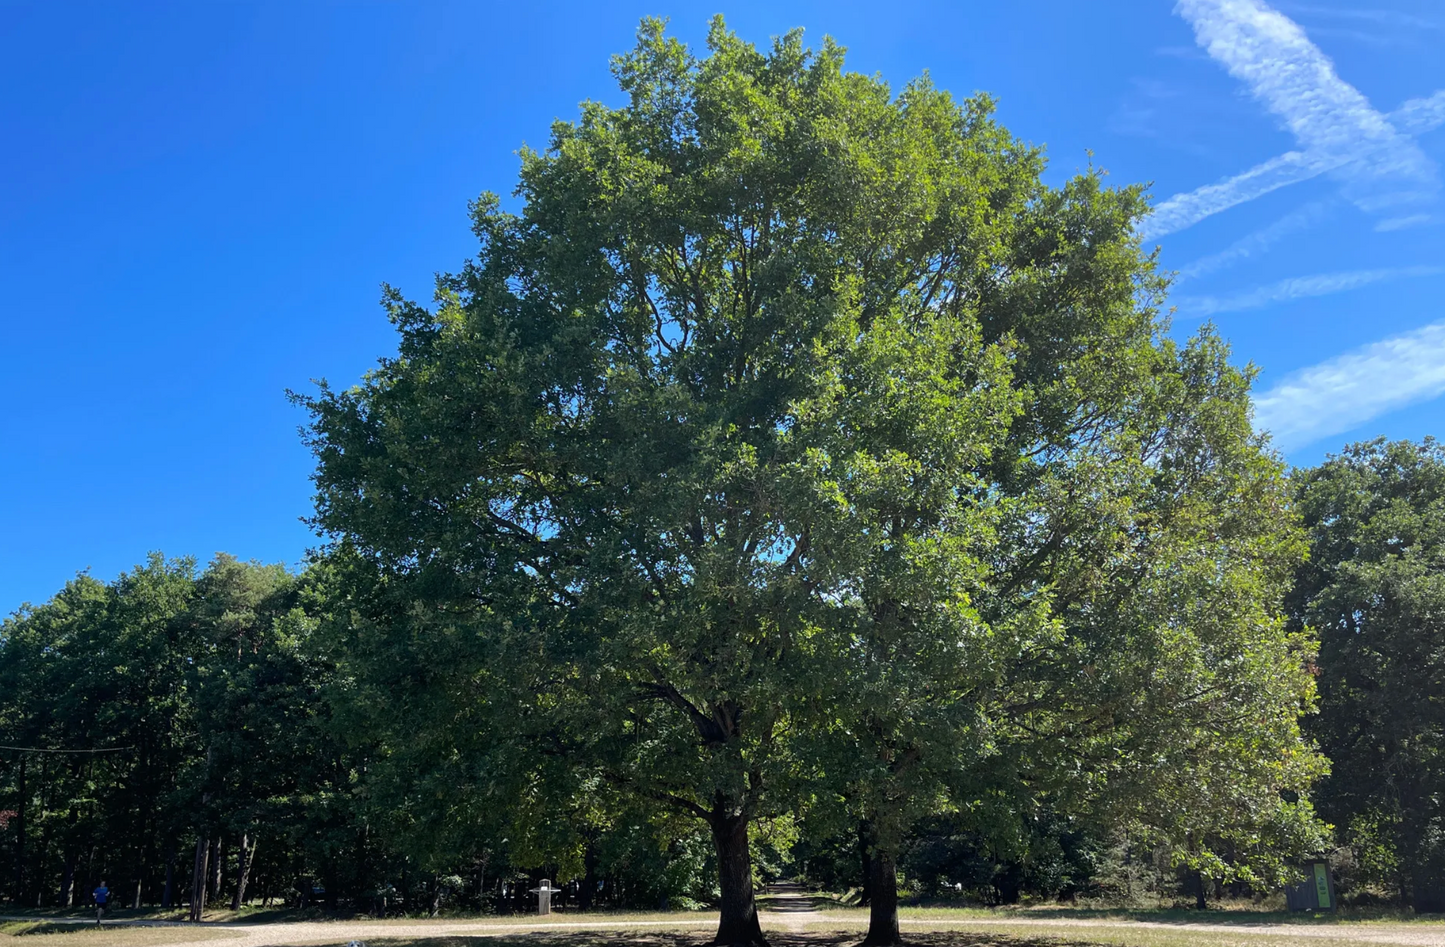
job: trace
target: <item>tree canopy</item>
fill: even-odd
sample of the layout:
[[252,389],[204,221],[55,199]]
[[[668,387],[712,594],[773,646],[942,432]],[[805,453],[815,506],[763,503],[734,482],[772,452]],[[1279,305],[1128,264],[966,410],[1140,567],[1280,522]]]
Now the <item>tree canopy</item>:
[[486,194],[472,206],[479,256],[439,282],[430,308],[386,292],[399,348],[357,387],[304,396],[317,463],[317,522],[348,566],[352,626],[374,636],[399,709],[421,694],[443,745],[463,752],[480,732],[526,734],[503,753],[491,742],[476,786],[558,785],[538,777],[564,759],[566,778],[699,817],[713,836],[722,895],[718,943],[759,943],[748,835],[753,822],[815,807],[862,821],[879,877],[870,941],[898,939],[892,863],[913,816],[941,805],[982,814],[998,801],[1129,819],[1210,877],[1279,870],[1278,853],[1318,837],[1302,793],[1321,765],[1299,734],[1298,717],[1313,699],[1309,637],[1285,627],[1279,597],[1303,550],[1280,467],[1249,428],[1248,377],[1210,331],[1176,345],[1160,312],[1166,283],[1133,233],[1149,207],[1140,187],[1109,188],[1093,167],[1055,188],[1043,183],[1044,157],[999,126],[986,96],[958,102],[923,78],[895,93],[880,79],[845,71],[840,46],[807,50],[795,31],[759,52],[715,20],[702,58],[646,20],[633,51],[613,61],[625,105],[584,104],[578,121],[556,123],[546,151],[524,151],[514,204]]

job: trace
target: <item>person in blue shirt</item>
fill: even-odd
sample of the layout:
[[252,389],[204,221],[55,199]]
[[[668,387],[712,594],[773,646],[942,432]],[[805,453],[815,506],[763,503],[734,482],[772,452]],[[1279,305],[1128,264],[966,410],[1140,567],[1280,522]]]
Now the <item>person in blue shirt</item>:
[[109,895],[109,891],[105,879],[102,879],[99,886],[93,892],[93,897],[96,907],[97,926],[100,926],[102,917],[106,909]]

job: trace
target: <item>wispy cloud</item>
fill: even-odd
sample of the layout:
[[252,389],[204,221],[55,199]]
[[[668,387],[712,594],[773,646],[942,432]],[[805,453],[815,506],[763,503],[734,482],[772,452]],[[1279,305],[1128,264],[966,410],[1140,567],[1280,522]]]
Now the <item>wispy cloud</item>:
[[1130,93],[1109,118],[1108,127],[1112,132],[1122,135],[1157,138],[1163,135],[1158,118],[1161,108],[1169,108],[1171,101],[1176,100],[1182,95],[1180,91],[1156,80],[1135,78]]
[[1414,30],[1436,30],[1445,29],[1445,23],[1439,21],[1392,10],[1359,8],[1342,8],[1303,4],[1290,3],[1280,5],[1286,10],[1292,13],[1310,15],[1339,20],[1362,22],[1383,26]]
[[1407,103],[1399,115],[1386,116],[1374,109],[1364,95],[1337,76],[1333,64],[1296,23],[1260,0],[1180,0],[1175,9],[1194,27],[1197,43],[1246,86],[1295,138],[1301,147],[1218,183],[1173,196],[1159,204],[1153,217],[1141,227],[1141,236],[1149,240],[1187,227],[1202,219],[1285,186],[1331,172],[1341,181],[1345,195],[1365,210],[1378,211],[1433,195],[1438,187],[1435,167],[1410,137],[1445,122],[1445,92]]
[[1244,237],[1222,251],[1203,257],[1181,268],[1175,285],[1220,270],[1266,252],[1285,237],[1319,223],[1328,216],[1330,205],[1328,201],[1315,201],[1304,206],[1267,226]]
[[1406,150],[1408,160],[1424,163],[1424,156],[1399,134],[1359,91],[1337,76],[1332,63],[1292,20],[1258,0],[1181,0],[1177,8],[1194,28],[1197,42],[1234,77],[1242,81],[1270,112],[1276,114],[1307,151],[1345,155],[1370,146],[1385,145]]
[[1188,60],[1207,60],[1207,56],[1195,47],[1191,46],[1162,46],[1154,49],[1155,55]]
[[1374,228],[1376,232],[1386,232],[1410,228],[1430,224],[1436,221],[1435,216],[1430,214],[1414,214],[1380,221]]
[[1294,373],[1255,399],[1255,427],[1272,433],[1277,447],[1286,450],[1350,430],[1373,418],[1408,405],[1434,398],[1445,392],[1445,322],[1439,322],[1414,331],[1388,338]]
[[1439,90],[1432,96],[1408,100],[1389,116],[1393,125],[1410,134],[1416,135],[1433,130],[1445,123],[1445,90]]
[[1418,31],[1410,32],[1399,30],[1383,30],[1342,26],[1332,27],[1316,27],[1309,29],[1310,36],[1332,39],[1336,39],[1382,49],[1394,47],[1414,47],[1419,45],[1422,39],[1433,39],[1433,37],[1422,37]]
[[1180,314],[1200,317],[1261,308],[1270,304],[1326,295],[1356,289],[1376,283],[1398,279],[1439,275],[1445,272],[1445,266],[1413,266],[1407,267],[1349,271],[1287,279],[1242,293],[1228,296],[1176,297],[1174,301]]

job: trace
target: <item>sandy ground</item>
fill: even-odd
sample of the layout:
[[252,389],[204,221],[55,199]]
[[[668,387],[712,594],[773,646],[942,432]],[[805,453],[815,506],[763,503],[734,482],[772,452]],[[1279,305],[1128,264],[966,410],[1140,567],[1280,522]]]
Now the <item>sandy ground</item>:
[[[506,922],[477,920],[363,921],[317,921],[250,924],[243,922],[209,922],[199,925],[179,921],[121,920],[106,923],[106,927],[188,928],[206,935],[195,940],[168,941],[167,947],[281,947],[285,945],[344,943],[354,940],[395,939],[446,936],[461,937],[492,937],[531,932],[572,932],[588,930],[709,930],[716,924],[710,916],[701,915],[696,918],[667,921],[601,921],[571,922],[561,919],[531,922]],[[85,928],[94,926],[94,921],[81,918],[49,918],[47,923]],[[35,917],[0,917],[0,920],[35,921]],[[103,942],[94,940],[97,947]]]
[[[1147,931],[1181,936],[1191,943],[1328,944],[1390,945],[1394,947],[1445,947],[1445,924],[1419,923],[1270,924],[1144,921],[1092,918],[1017,918],[902,919],[903,931],[935,934],[956,931],[979,935],[990,931],[1018,936],[1121,943]],[[113,926],[143,926],[193,929],[198,940],[168,940],[167,947],[264,947],[430,937],[488,938],[537,932],[571,933],[635,931],[708,932],[716,922],[710,914],[672,920],[571,921],[562,916],[532,921],[468,920],[387,921],[320,921],[264,923],[212,922],[198,927],[181,922],[149,921],[116,921]],[[784,935],[781,940],[802,941],[839,930],[861,929],[867,919],[826,914],[805,892],[776,888],[759,906],[763,930]],[[52,923],[88,923],[83,919],[63,921],[52,919]],[[99,947],[102,939],[86,939]]]
[[825,922],[825,917],[818,909],[816,901],[801,889],[791,885],[777,885],[772,888],[759,907],[760,922],[765,931],[782,929],[790,933],[804,933],[809,929]]
[[1299,925],[1295,924],[1216,924],[1185,921],[1167,922],[1096,919],[1063,919],[983,918],[976,920],[901,920],[901,926],[906,937],[909,930],[947,930],[976,932],[989,931],[1008,932],[1012,929],[1035,933],[1058,928],[1059,935],[1087,938],[1089,929],[1115,931],[1139,930],[1164,931],[1196,935],[1229,935],[1226,939],[1231,944],[1252,936],[1282,942],[1316,940],[1365,945],[1392,945],[1396,947],[1445,947],[1445,925],[1393,923]]

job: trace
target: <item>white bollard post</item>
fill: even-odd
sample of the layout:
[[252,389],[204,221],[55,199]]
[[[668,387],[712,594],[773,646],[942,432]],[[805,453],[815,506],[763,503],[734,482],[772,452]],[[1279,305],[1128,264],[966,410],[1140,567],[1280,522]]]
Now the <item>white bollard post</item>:
[[552,894],[562,891],[560,889],[552,888],[549,879],[542,879],[538,888],[529,891],[538,895],[538,916],[545,916],[550,914],[550,899]]

